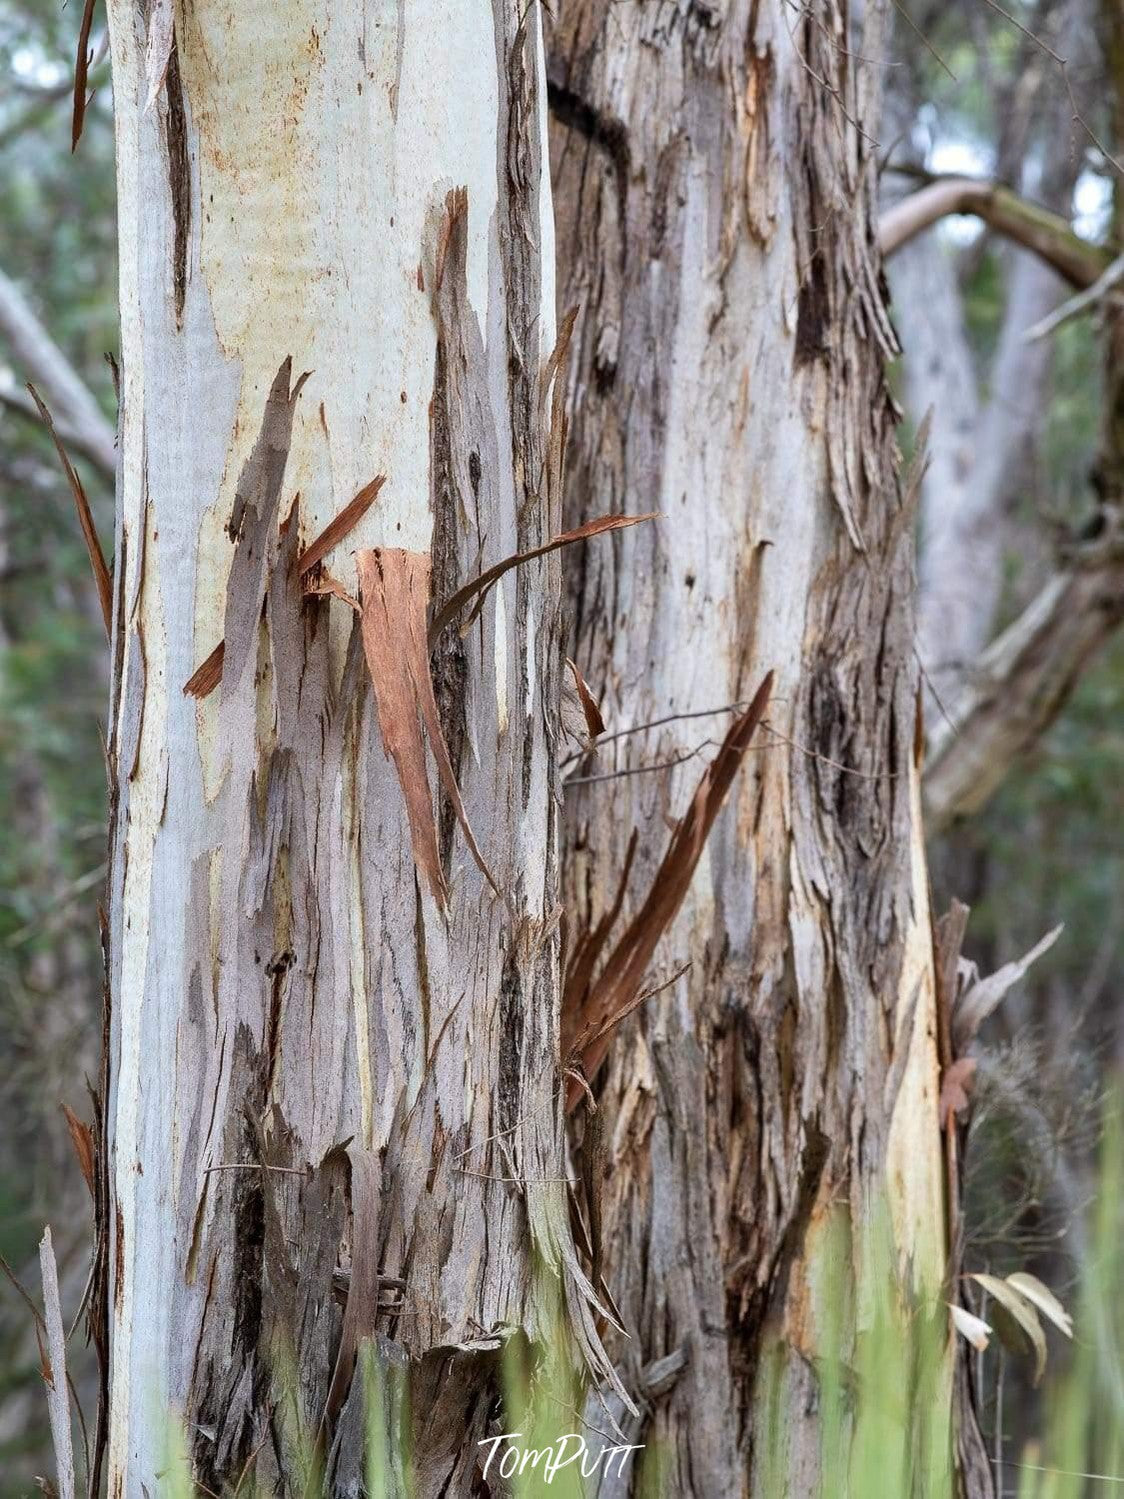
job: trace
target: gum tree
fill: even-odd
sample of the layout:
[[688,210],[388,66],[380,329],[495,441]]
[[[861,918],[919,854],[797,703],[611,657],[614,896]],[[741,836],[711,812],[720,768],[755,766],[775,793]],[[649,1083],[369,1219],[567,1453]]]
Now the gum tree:
[[[817,1293],[834,1218],[843,1211],[855,1265],[869,1224],[887,1206],[901,1263],[932,1313],[941,1286],[944,1218],[932,938],[919,806],[920,733],[914,636],[913,495],[898,479],[886,360],[896,352],[876,243],[878,70],[856,60],[882,56],[884,7],[867,5],[853,35],[847,5],[799,9],[751,1],[633,6],[590,0],[561,8],[548,45],[562,306],[579,306],[566,506],[570,522],[597,508],[658,507],[666,519],[576,560],[570,583],[574,657],[601,702],[610,733],[597,764],[577,766],[567,794],[568,893],[580,927],[591,929],[612,909],[636,830],[626,915],[695,787],[698,762],[766,671],[776,672],[768,725],[716,827],[681,915],[658,952],[651,983],[665,982],[612,1052],[600,1091],[605,1269],[633,1342],[613,1344],[628,1386],[645,1411],[644,1440],[666,1444],[670,1492],[686,1497],[768,1492],[767,1465],[786,1494],[814,1493],[821,1459],[825,1336]],[[938,1428],[949,1419],[946,1384],[928,1402]]]
[[305,1492],[301,1452],[319,1452],[339,1493],[359,1485],[363,1407],[356,1356],[379,1330],[383,1362],[408,1388],[418,1493],[467,1492],[494,1396],[500,1343],[516,1332],[544,1335],[551,1284],[594,1365],[598,1343],[566,1216],[555,1062],[559,964],[556,787],[560,572],[557,556],[529,562],[498,582],[473,628],[426,639],[433,613],[483,567],[557,532],[559,498],[546,467],[554,288],[539,8],[502,0],[377,6],[109,0],[116,116],[122,343],[111,733],[112,839],[107,941],[110,1004],[103,1237],[108,1335],[108,1483],[113,1496],[159,1493],[170,1425],[181,1424],[195,1482],[217,1494],[246,1476],[285,1493]]

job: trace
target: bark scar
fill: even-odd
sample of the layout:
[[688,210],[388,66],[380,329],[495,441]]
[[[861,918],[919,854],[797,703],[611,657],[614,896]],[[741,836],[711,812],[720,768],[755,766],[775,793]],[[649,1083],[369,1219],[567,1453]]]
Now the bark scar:
[[177,48],[173,35],[168,59],[165,83],[167,104],[165,126],[169,185],[173,222],[172,282],[176,324],[181,328],[186,295],[188,250],[191,222],[191,190],[187,140],[187,126],[183,87],[179,69]]

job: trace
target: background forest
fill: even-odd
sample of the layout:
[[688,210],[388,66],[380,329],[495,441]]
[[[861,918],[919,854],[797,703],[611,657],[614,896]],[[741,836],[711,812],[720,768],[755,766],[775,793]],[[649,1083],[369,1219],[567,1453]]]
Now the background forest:
[[[81,473],[102,538],[112,536],[116,323],[112,95],[99,18],[94,21],[90,103],[78,154],[70,154],[72,73],[79,15],[59,0],[0,0],[0,807],[0,1254],[25,1285],[37,1287],[36,1246],[45,1221],[53,1224],[68,1316],[77,1312],[87,1271],[90,1203],[61,1109],[89,1112],[83,1077],[97,1074],[102,1019],[97,907],[104,873],[106,650],[97,600],[69,488],[24,384],[38,382]],[[1098,1143],[1124,1058],[1121,980],[1124,951],[1124,638],[1107,628],[1057,715],[981,808],[933,819],[930,853],[935,911],[956,897],[972,908],[965,953],[986,974],[1023,955],[1060,923],[1065,930],[986,1023],[979,1046],[967,1164],[966,1269],[1001,1274],[1030,1270],[1078,1317],[1073,1348],[1052,1337],[1046,1374],[1035,1388],[1032,1363],[995,1340],[981,1360],[984,1429],[1006,1493],[1082,1493],[1081,1485],[1038,1489],[1032,1464],[1124,1475],[1124,1379],[1112,1313],[1121,1321],[1120,1198],[1107,1175],[1098,1192]],[[1036,337],[1028,337],[1072,292],[1043,262],[968,216],[943,219],[887,263],[903,353],[895,370],[907,457],[930,407],[930,465],[921,496],[919,652],[927,675],[929,725],[951,716],[987,645],[1039,598],[1064,551],[1103,525],[1092,473],[1104,422],[1102,311],[1095,307]],[[1069,219],[1083,240],[1111,246],[1121,143],[1111,112],[1112,69],[1124,70],[1124,11],[1097,12],[1091,0],[946,0],[940,3],[900,6],[887,57],[860,62],[885,69],[882,199],[887,210],[927,172],[1000,180]],[[23,1494],[47,1467],[46,1411],[29,1313],[14,1288],[0,1282],[0,1496]],[[76,1346],[72,1360],[80,1389],[88,1375]]]

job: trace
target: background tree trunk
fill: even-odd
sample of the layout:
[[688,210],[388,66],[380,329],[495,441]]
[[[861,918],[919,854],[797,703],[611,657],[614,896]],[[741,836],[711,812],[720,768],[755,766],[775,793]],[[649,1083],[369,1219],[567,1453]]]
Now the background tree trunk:
[[[109,1494],[159,1493],[170,1409],[183,1423],[195,1480],[217,1493],[247,1470],[282,1493],[305,1492],[293,1432],[319,1440],[337,1493],[358,1493],[363,1401],[352,1375],[357,1346],[376,1333],[385,1362],[406,1367],[418,1494],[467,1491],[495,1391],[495,1359],[509,1332],[544,1333],[553,1308],[532,1273],[560,1282],[572,1325],[592,1357],[596,1340],[566,1222],[557,1082],[557,557],[519,567],[464,638],[446,631],[431,658],[437,709],[425,738],[436,764],[445,743],[482,860],[466,841],[448,775],[439,799],[436,832],[420,717],[427,717],[426,612],[484,567],[557,531],[558,497],[547,484],[544,365],[554,341],[551,225],[538,9],[509,0],[370,6],[204,0],[172,9],[110,0],[118,148],[123,380],[111,761],[109,1236]],[[386,483],[368,512],[303,574],[297,558],[377,475]],[[220,685],[184,686],[224,640]],[[344,600],[307,595],[310,581],[363,599],[362,629]]]
[[666,1443],[668,1493],[701,1496],[765,1493],[765,1349],[780,1347],[782,1493],[814,1493],[821,1451],[812,1273],[832,1205],[847,1205],[852,1226],[888,1200],[900,1250],[930,1295],[941,1279],[943,1217],[931,939],[919,811],[911,503],[895,481],[894,419],[883,367],[894,348],[872,228],[878,67],[851,71],[854,56],[881,57],[882,8],[868,5],[861,39],[848,35],[845,6],[791,14],[779,3],[616,5],[590,0],[563,8],[548,44],[562,306],[579,305],[566,519],[605,509],[659,508],[666,518],[575,559],[571,583],[573,654],[604,708],[609,734],[598,761],[576,772],[567,795],[568,905],[589,925],[610,907],[634,828],[640,835],[630,890],[642,891],[725,723],[724,706],[748,697],[769,668],[777,673],[770,716],[712,836],[682,914],[662,948],[652,982],[691,969],[646,1004],[615,1048],[601,1091],[607,1159],[602,1202],[608,1278],[634,1342],[617,1350],[628,1384],[651,1414],[642,1440]]

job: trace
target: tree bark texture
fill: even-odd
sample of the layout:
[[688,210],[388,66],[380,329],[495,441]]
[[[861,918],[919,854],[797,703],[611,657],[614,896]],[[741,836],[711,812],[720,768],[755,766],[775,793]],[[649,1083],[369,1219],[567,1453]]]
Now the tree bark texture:
[[691,968],[645,1004],[617,1042],[599,1090],[605,1162],[600,1201],[607,1276],[633,1342],[614,1345],[622,1372],[645,1415],[640,1439],[665,1446],[668,1492],[689,1497],[773,1492],[763,1486],[765,1349],[779,1349],[785,1494],[815,1493],[820,1461],[812,1274],[832,1211],[844,1205],[854,1226],[887,1202],[901,1253],[930,1296],[941,1281],[943,1215],[931,931],[920,823],[911,499],[895,479],[894,411],[883,366],[895,349],[873,226],[879,73],[854,59],[881,56],[882,8],[868,5],[861,40],[851,34],[845,5],[800,12],[766,0],[627,5],[570,0],[547,39],[561,307],[578,306],[566,499],[568,523],[599,510],[660,509],[663,520],[575,558],[569,581],[571,651],[603,707],[608,733],[597,760],[577,767],[567,793],[567,909],[582,928],[609,910],[636,830],[629,905],[642,893],[735,702],[747,700],[768,669],[777,675],[769,716],[711,838],[680,918],[661,947],[651,983]]
[[[113,795],[108,940],[111,1021],[106,1119],[108,1151],[109,1495],[157,1494],[170,1414],[182,1424],[195,1481],[217,1494],[246,1474],[280,1493],[304,1492],[289,1438],[296,1425],[324,1455],[334,1493],[360,1492],[363,1401],[352,1367],[365,1339],[408,1376],[417,1494],[467,1492],[495,1393],[498,1350],[511,1332],[546,1335],[556,1288],[580,1343],[596,1363],[598,1342],[567,1224],[558,1088],[557,717],[561,568],[555,555],[507,573],[464,638],[454,625],[427,651],[427,613],[488,565],[557,533],[561,504],[547,461],[555,310],[539,8],[505,0],[346,0],[340,4],[109,0],[117,127],[123,357],[110,756]],[[356,498],[315,567],[306,548]]]

